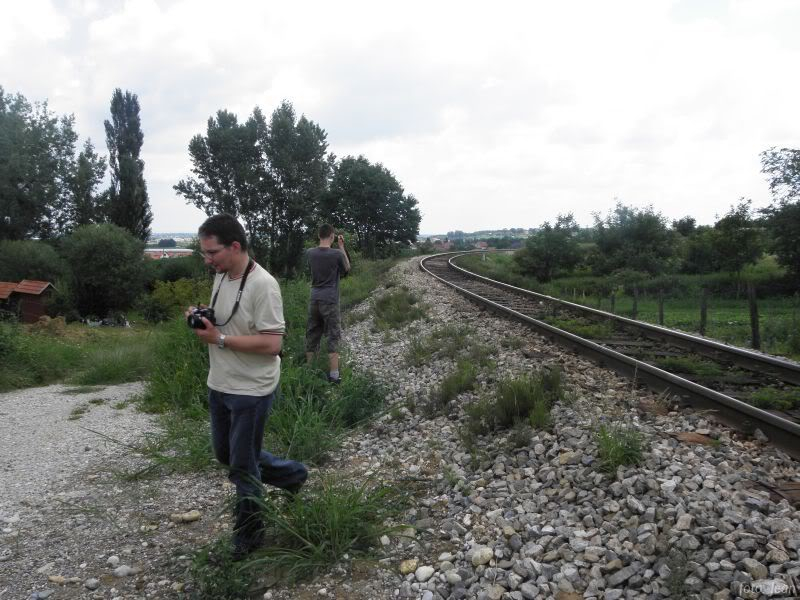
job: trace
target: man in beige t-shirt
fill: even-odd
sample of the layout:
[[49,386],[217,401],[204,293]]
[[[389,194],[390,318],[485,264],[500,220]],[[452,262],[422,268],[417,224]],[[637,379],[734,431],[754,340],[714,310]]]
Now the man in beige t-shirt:
[[275,278],[248,256],[245,230],[232,215],[220,214],[208,218],[199,229],[201,252],[207,265],[214,268],[217,274],[213,284],[211,306],[214,311],[213,323],[206,317],[192,315],[193,306],[187,314],[191,325],[204,325],[194,329],[199,339],[208,344],[210,365],[207,383],[213,449],[217,459],[229,467],[229,478],[237,489],[237,506],[233,540],[235,558],[241,558],[263,542],[263,524],[256,500],[264,492],[258,481],[296,492],[307,479],[307,468],[301,463],[276,457],[261,449],[264,430],[280,378],[280,352],[285,329],[280,288]]

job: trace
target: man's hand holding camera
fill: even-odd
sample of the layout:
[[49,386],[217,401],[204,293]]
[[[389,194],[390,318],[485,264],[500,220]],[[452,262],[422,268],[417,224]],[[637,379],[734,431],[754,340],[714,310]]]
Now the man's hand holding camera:
[[216,327],[214,322],[207,317],[213,318],[213,310],[201,304],[199,308],[191,305],[185,313],[189,327],[193,329],[196,335],[204,342],[208,344],[219,344],[220,332]]

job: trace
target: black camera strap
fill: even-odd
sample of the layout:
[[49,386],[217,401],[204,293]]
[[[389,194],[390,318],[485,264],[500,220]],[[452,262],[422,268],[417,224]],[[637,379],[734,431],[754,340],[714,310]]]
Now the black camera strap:
[[[231,314],[225,322],[216,324],[217,327],[225,326],[233,317],[238,309],[245,285],[248,276],[254,265],[253,259],[249,258],[247,266],[243,275],[233,308]],[[225,273],[213,297],[210,309],[213,309],[225,278],[229,274]]]

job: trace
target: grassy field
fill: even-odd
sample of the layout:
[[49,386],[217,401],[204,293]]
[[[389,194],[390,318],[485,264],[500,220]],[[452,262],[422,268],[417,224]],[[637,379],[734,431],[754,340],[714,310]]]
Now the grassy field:
[[101,327],[91,328],[81,323],[73,323],[62,327],[54,326],[48,329],[41,329],[28,325],[5,322],[0,324],[0,392],[63,381],[80,385],[115,384],[144,379],[148,375],[151,365],[150,349],[157,334],[156,328],[145,323],[137,323],[132,328]]
[[[487,255],[485,261],[479,256],[463,257],[459,262],[463,267],[510,284],[610,312],[612,308],[609,294],[599,296],[593,292],[596,288],[608,289],[612,287],[610,281],[594,277],[574,277],[558,279],[546,284],[539,283],[535,278],[522,276],[514,270],[513,260],[510,254]],[[773,296],[758,299],[759,323],[763,351],[800,360],[800,301],[797,296]],[[712,289],[728,289],[732,287],[729,274],[712,274],[707,276],[697,275],[682,275],[675,278],[679,291],[672,294],[667,292],[664,301],[664,326],[694,333],[699,332],[700,318],[701,288],[706,285]],[[751,347],[751,332],[748,301],[745,294],[720,295],[712,292],[708,295],[706,336],[738,346]],[[638,301],[638,319],[652,323],[658,323],[658,300],[653,292],[641,292]],[[742,275],[766,286],[770,276],[775,277],[777,268],[768,260]],[[614,313],[624,316],[632,316],[633,297],[616,290],[615,294]]]

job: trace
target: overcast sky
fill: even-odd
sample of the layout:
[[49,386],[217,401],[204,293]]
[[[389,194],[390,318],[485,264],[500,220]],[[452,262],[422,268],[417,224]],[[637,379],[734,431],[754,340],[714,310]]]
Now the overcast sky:
[[207,118],[223,107],[245,119],[257,104],[269,115],[284,98],[327,131],[330,150],[339,157],[361,154],[387,167],[419,202],[422,233],[534,226],[570,211],[582,225],[591,225],[593,212],[607,213],[617,201],[639,207],[650,205],[670,219],[692,214],[701,223],[711,223],[741,197],[752,198],[755,207],[767,206],[770,200],[758,153],[771,146],[800,148],[800,34],[800,2],[793,0],[672,0],[505,2],[352,2],[341,0],[322,2],[99,0],[20,0],[4,4],[0,21],[0,85],[33,101],[47,99],[55,113],[75,113],[80,137],[91,137],[99,151],[106,152],[103,120],[109,117],[110,96],[116,86],[138,94],[145,137],[142,153],[156,232],[194,231],[205,216],[176,195],[171,186],[191,173],[187,147],[192,135],[205,132]]

